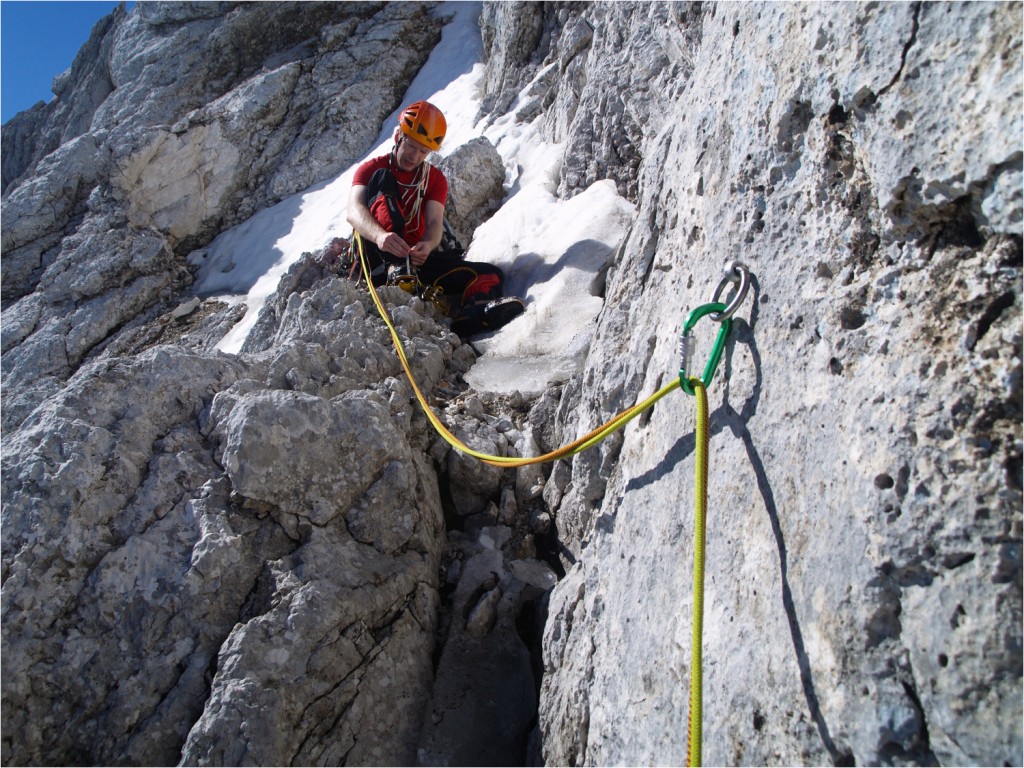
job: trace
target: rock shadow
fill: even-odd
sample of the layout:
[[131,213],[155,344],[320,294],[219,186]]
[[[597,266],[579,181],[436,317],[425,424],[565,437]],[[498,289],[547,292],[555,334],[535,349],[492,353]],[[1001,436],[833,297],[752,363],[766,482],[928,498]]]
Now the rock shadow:
[[510,295],[526,297],[530,288],[547,282],[565,270],[573,268],[592,275],[589,281],[588,290],[592,295],[600,296],[603,289],[603,280],[597,279],[606,272],[611,256],[615,253],[615,248],[594,239],[586,239],[574,243],[553,263],[546,260],[539,253],[531,252],[519,255],[510,267],[506,269],[506,292]]
[[[709,434],[712,438],[727,428],[744,446],[770,523],[778,552],[782,602],[786,615],[806,705],[824,746],[835,766],[855,765],[853,754],[837,747],[821,709],[788,575],[788,554],[776,499],[764,465],[747,424],[756,413],[763,386],[762,364],[755,333],[759,308],[760,286],[755,276],[751,274],[751,298],[752,308],[749,322],[736,318],[733,322],[733,330],[728,340],[724,357],[725,371],[723,378],[725,392],[722,404],[709,416],[710,426]],[[756,376],[750,396],[738,411],[729,401],[730,392],[728,384],[733,350],[737,344],[743,344],[749,349]],[[626,491],[639,489],[666,476],[695,451],[695,435],[691,433],[680,437],[656,466],[627,483]]]

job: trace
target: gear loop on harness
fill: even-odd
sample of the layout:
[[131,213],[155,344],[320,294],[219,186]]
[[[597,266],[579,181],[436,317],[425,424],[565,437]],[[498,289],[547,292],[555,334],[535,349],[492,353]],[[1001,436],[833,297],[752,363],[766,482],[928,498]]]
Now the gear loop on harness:
[[722,322],[731,317],[743,302],[748,291],[750,282],[750,274],[748,266],[740,261],[734,260],[726,267],[724,276],[717,287],[712,299],[712,303],[718,303],[727,286],[731,283],[739,282],[737,293],[724,309],[710,315],[711,319],[718,322]]
[[[714,313],[724,314],[728,308],[724,303],[714,302],[700,306],[691,312],[684,326],[680,344],[682,358],[679,376],[680,388],[691,396],[695,395],[694,389],[689,370],[694,349],[694,341],[690,334],[697,321],[707,315],[714,317]],[[707,389],[716,370],[725,346],[726,339],[731,329],[731,320],[727,314],[721,322],[718,334],[702,375],[699,380]]]

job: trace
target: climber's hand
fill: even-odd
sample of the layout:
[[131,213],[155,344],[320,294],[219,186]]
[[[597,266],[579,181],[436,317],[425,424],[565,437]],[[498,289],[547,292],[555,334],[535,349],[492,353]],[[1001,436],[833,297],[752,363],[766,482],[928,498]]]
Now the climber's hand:
[[386,232],[376,243],[381,251],[395,256],[401,258],[406,258],[410,253],[410,247],[403,238],[392,232]]
[[421,241],[415,245],[408,251],[414,266],[421,266],[427,259],[431,251],[430,244],[425,241]]

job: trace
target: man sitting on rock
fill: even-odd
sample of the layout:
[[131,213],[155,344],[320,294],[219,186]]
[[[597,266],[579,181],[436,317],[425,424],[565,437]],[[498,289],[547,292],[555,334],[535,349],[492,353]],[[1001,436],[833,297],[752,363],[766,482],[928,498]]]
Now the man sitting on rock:
[[484,263],[463,261],[461,253],[450,253],[441,248],[448,183],[443,173],[426,160],[430,152],[439,150],[446,133],[446,120],[438,108],[426,101],[417,101],[402,111],[394,134],[395,144],[390,153],[367,161],[357,168],[350,193],[347,220],[360,235],[375,286],[413,274],[424,287],[440,289],[449,305],[453,331],[465,337],[499,328],[524,311],[523,301],[514,297],[503,297],[504,274],[500,268]]

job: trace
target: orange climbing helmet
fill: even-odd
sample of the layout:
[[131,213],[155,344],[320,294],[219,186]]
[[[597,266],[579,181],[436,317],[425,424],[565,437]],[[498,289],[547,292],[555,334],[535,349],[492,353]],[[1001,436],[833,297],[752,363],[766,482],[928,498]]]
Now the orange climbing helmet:
[[439,150],[446,134],[446,121],[441,111],[436,107],[428,102],[422,100],[414,103],[405,108],[399,118],[399,126],[402,132],[414,141],[432,150]]

